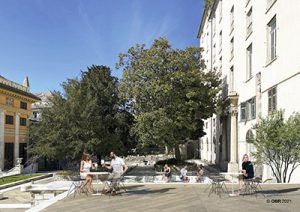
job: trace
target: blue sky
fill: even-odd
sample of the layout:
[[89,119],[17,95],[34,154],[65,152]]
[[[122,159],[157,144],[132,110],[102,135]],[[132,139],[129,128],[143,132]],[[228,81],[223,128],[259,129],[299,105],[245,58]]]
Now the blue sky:
[[62,89],[60,84],[68,78],[79,76],[80,71],[93,64],[98,65],[108,65],[112,70],[112,74],[120,78],[122,74],[121,70],[116,70],[115,65],[118,60],[119,53],[126,52],[132,45],[145,43],[148,47],[154,40],[162,36],[167,38],[174,48],[185,48],[189,46],[199,46],[197,34],[203,10],[203,0],[25,0],[1,0],[0,15],[0,24],[1,28],[0,39],[0,75],[10,80],[21,83],[26,75],[29,77],[31,92],[37,92]]

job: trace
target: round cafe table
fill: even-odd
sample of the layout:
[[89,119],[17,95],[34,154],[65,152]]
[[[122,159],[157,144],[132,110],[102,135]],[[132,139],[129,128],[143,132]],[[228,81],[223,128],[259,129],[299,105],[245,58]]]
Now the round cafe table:
[[236,193],[234,193],[233,184],[233,179],[235,175],[236,177],[244,174],[240,172],[222,172],[219,174],[226,175],[230,175],[232,177],[232,181],[231,190],[232,190],[230,194],[228,195],[231,197],[238,196],[238,194]]
[[96,182],[97,186],[96,193],[93,195],[101,195],[101,191],[99,194],[99,188],[98,190],[99,186],[99,175],[108,175],[111,173],[107,172],[89,172],[86,174],[96,176]]

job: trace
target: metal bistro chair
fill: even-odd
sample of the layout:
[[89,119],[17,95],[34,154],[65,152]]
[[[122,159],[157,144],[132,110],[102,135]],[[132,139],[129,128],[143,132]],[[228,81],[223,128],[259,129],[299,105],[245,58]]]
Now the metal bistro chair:
[[225,183],[226,179],[224,177],[220,176],[211,176],[211,183],[210,185],[205,191],[209,188],[210,188],[209,192],[208,197],[213,193],[217,194],[221,199],[221,193],[228,193],[227,187],[226,187]]
[[123,190],[125,194],[127,192],[124,182],[125,178],[124,175],[121,175],[121,177],[116,179],[109,180],[110,183],[108,184],[110,192],[110,195],[112,195],[112,191],[118,192],[116,191],[121,191]]
[[79,176],[75,179],[74,179],[68,191],[67,196],[67,197],[71,195],[73,193],[74,193],[73,197],[74,199],[76,195],[85,194],[87,197],[89,193],[87,188],[86,184],[84,184],[85,179],[81,179],[81,177]]
[[256,198],[259,193],[263,195],[265,198],[265,194],[262,191],[261,183],[265,183],[272,179],[267,179],[264,181],[259,177],[253,177],[255,178],[247,179],[246,179],[243,187],[244,194],[255,194]]

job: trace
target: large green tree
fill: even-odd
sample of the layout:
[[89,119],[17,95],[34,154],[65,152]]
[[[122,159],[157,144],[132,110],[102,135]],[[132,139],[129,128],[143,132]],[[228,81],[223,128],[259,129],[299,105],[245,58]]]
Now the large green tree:
[[190,47],[183,50],[173,49],[166,39],[161,38],[154,41],[151,47],[147,49],[144,45],[137,45],[131,48],[125,53],[120,55],[120,59],[117,67],[123,69],[123,77],[120,83],[120,90],[122,98],[127,100],[131,112],[135,118],[135,122],[132,128],[131,133],[137,137],[140,146],[145,146],[151,144],[155,144],[161,146],[175,147],[189,139],[196,139],[203,135],[203,119],[210,117],[215,112],[217,99],[217,95],[220,89],[220,82],[219,75],[212,71],[204,71],[205,65],[201,55],[201,49],[197,47]]
[[132,122],[132,116],[124,109],[120,103],[118,96],[118,82],[116,78],[111,75],[111,71],[108,67],[102,66],[90,66],[87,71],[81,73],[80,79],[70,79],[62,84],[64,93],[54,91],[50,100],[52,106],[43,110],[42,115],[42,121],[32,125],[30,131],[30,138],[31,144],[28,150],[33,154],[43,156],[49,158],[74,160],[80,158],[84,150],[96,155],[101,155],[106,154],[111,148],[124,150],[130,141],[127,135],[129,130],[130,123]]
[[300,114],[292,114],[286,121],[283,117],[283,111],[281,110],[273,113],[266,118],[262,118],[259,122],[254,128],[256,131],[256,137],[252,140],[250,140],[254,145],[256,147],[256,151],[252,153],[256,159],[258,163],[270,165],[273,173],[276,178],[277,182],[290,182],[291,177],[293,172],[300,164]]

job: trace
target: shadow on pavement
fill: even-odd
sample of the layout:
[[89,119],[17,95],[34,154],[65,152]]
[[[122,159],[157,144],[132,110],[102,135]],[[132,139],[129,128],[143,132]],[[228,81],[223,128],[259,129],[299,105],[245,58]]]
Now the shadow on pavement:
[[129,190],[141,187],[144,187],[146,185],[127,185],[125,186],[126,190]]
[[136,190],[129,190],[128,189],[127,194],[132,195],[148,194],[160,193],[164,193],[167,192],[172,189],[176,189],[174,188],[165,188],[161,189],[157,189],[153,190],[148,189]]
[[278,189],[267,190],[263,190],[257,191],[258,195],[259,193],[269,196],[276,196],[281,195],[287,193],[298,191],[300,188],[300,187],[296,187],[296,188]]
[[286,193],[298,191],[300,188],[300,187],[295,187],[297,188],[292,188],[284,189],[274,190],[278,193]]

